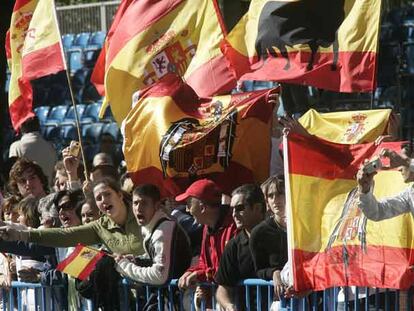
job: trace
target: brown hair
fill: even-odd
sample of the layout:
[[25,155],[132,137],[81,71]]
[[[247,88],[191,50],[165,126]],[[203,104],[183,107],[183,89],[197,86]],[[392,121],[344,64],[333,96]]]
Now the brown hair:
[[9,175],[10,179],[8,185],[11,193],[15,195],[20,195],[17,183],[22,180],[22,176],[25,171],[30,169],[33,170],[34,174],[38,176],[43,186],[44,191],[48,193],[48,181],[46,176],[38,164],[26,158],[19,158],[13,165],[11,169]]
[[270,177],[266,180],[266,181],[262,183],[261,188],[262,191],[266,200],[267,200],[268,194],[269,189],[271,184],[275,184],[276,186],[276,190],[278,194],[285,194],[285,188],[284,175],[274,175]]
[[10,212],[14,210],[16,211],[14,212],[18,212],[17,204],[19,203],[19,197],[13,195],[4,199],[4,200],[1,207],[2,219],[3,221],[4,219],[4,213],[6,212]]
[[38,228],[40,225],[40,215],[37,208],[39,200],[33,196],[29,195],[23,199],[18,203],[18,208],[19,214],[22,214],[26,216],[27,220],[27,226],[34,228]]

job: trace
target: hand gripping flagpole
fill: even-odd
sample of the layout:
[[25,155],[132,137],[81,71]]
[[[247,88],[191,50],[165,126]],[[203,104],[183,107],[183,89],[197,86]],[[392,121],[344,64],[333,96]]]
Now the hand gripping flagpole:
[[66,76],[70,93],[71,99],[72,104],[74,109],[76,126],[77,130],[82,160],[83,161],[85,180],[89,182],[89,172],[88,172],[86,159],[83,146],[81,129],[79,115],[77,110],[77,106],[75,100],[72,86],[66,58],[63,48],[61,37],[59,24],[56,13],[56,8],[53,0],[53,10],[54,18],[56,23],[59,36],[60,39],[59,42],[60,49],[65,68]]

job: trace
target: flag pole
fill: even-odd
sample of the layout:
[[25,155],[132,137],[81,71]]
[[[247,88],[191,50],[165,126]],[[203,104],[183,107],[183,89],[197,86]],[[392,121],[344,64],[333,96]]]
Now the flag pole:
[[86,181],[90,181],[89,177],[89,173],[87,168],[87,164],[85,155],[83,145],[81,129],[79,115],[77,110],[77,106],[75,101],[74,94],[68,69],[68,65],[66,57],[63,48],[60,31],[60,26],[57,18],[56,11],[56,7],[54,1],[53,2],[54,7],[53,10],[54,18],[56,23],[59,36],[60,39],[59,42],[60,49],[65,67],[66,76],[68,84],[71,100],[74,110],[75,116],[75,120],[78,136],[79,143],[84,169],[84,175]]

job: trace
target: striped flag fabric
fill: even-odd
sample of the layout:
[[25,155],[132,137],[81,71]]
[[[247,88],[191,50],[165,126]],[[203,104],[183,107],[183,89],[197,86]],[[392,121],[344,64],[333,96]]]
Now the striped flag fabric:
[[6,38],[6,52],[11,73],[11,77],[9,91],[9,109],[13,127],[18,130],[21,124],[28,118],[34,115],[32,108],[32,89],[30,81],[37,78],[58,72],[66,69],[66,65],[64,60],[60,34],[57,24],[54,0],[16,0],[12,15],[10,28]]
[[192,181],[206,176],[216,182],[224,191],[229,192],[239,185],[249,182],[262,182],[268,177],[270,156],[270,129],[273,107],[266,99],[271,92],[278,92],[277,89],[218,96],[202,99],[185,83],[175,75],[167,75],[154,85],[142,91],[140,97],[126,118],[124,124],[124,153],[128,172],[135,184],[144,183],[153,183],[165,190],[164,196],[173,196],[185,190]]
[[91,274],[99,260],[105,255],[104,251],[99,250],[79,244],[78,244],[70,255],[58,264],[57,269],[58,270],[71,276],[78,279],[83,280],[87,278]]
[[[321,290],[335,286],[351,286],[406,289],[413,285],[414,271],[410,268],[414,263],[413,231],[414,227],[413,216],[408,213],[389,219],[376,222],[367,219],[358,207],[358,194],[355,176],[363,161],[378,156],[384,147],[400,152],[402,142],[384,143],[378,146],[374,143],[360,144],[343,144],[333,143],[316,137],[306,138],[292,134],[287,138],[287,175],[288,233],[293,274],[293,283],[296,290]],[[374,195],[378,198],[395,195],[407,187],[397,170],[380,170],[375,177]]]
[[339,0],[335,1],[327,0],[252,0],[248,12],[235,27],[225,39],[222,44],[222,49],[237,77],[243,80],[267,80],[314,86],[319,88],[342,92],[367,92],[375,89],[376,79],[377,53],[381,0]]
[[131,109],[132,98],[134,93],[154,83],[167,74],[174,73],[184,78],[187,83],[194,89],[199,96],[209,96],[226,93],[236,85],[235,80],[220,49],[220,43],[224,36],[221,19],[217,12],[217,2],[210,0],[161,0],[155,2],[151,0],[139,0],[131,3],[124,13],[111,37],[110,43],[107,47],[106,58],[105,94],[117,123],[121,123]]

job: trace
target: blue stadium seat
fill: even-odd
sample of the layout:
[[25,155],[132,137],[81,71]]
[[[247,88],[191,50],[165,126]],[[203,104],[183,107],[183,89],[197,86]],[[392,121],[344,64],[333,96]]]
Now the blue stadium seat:
[[74,34],[66,34],[62,36],[62,43],[63,47],[65,50],[71,48],[74,40],[75,36]]
[[81,49],[75,48],[77,49],[71,49],[67,51],[68,56],[70,73],[73,74],[78,70],[82,68],[83,66],[83,53]]
[[99,121],[99,117],[98,116],[101,105],[102,104],[96,103],[92,103],[87,105],[81,119],[81,123],[84,124],[90,124]]
[[49,126],[45,126],[43,131],[43,135],[46,140],[56,143],[61,141],[61,131],[60,127],[53,125]]
[[[410,42],[404,42],[403,45],[403,55],[404,55],[402,67],[402,72],[403,74],[414,75],[414,41]],[[407,87],[410,88],[412,87]]]
[[89,67],[93,67],[93,66],[96,62],[97,58],[99,55],[100,48],[98,47],[93,47],[89,46],[85,49],[84,50],[84,60],[85,64],[89,64]]
[[96,31],[98,32],[94,32],[90,37],[89,41],[89,45],[98,46],[100,49],[103,45],[105,40],[106,34],[107,33],[100,31]]
[[84,151],[87,162],[92,163],[94,157],[99,151],[99,145],[95,144],[85,144],[84,149]]
[[61,136],[63,144],[66,146],[70,144],[70,141],[74,140],[78,141],[79,140],[76,126],[74,125],[66,125],[61,127]]
[[73,45],[72,47],[83,48],[87,47],[91,33],[87,32],[85,32],[77,34],[74,40]]
[[112,123],[105,124],[103,128],[102,133],[108,133],[112,135],[112,136],[115,140],[116,141],[121,143],[123,139],[122,135],[117,123],[116,122],[112,122]]
[[86,144],[98,144],[102,133],[102,129],[104,124],[100,123],[96,123],[92,124],[87,124],[82,127],[82,137]]
[[58,106],[52,107],[51,112],[50,110],[49,115],[46,122],[45,123],[46,126],[54,125],[57,126],[64,118],[68,109],[68,106],[64,105],[62,105]]
[[38,118],[40,122],[40,124],[44,124],[46,122],[50,108],[50,106],[42,106],[34,108],[34,112]]
[[274,87],[274,83],[270,81],[254,81],[253,91],[254,90],[260,90],[272,88]]
[[112,113],[110,106],[109,105],[105,112],[103,118],[102,117],[101,122],[103,122],[110,123],[115,121],[113,116]]
[[[73,106],[74,105],[70,106],[64,118],[61,123],[61,125],[66,125],[73,124],[77,123],[76,122],[75,110]],[[78,104],[76,105],[77,109],[78,114],[80,120],[82,116],[85,109],[85,105],[83,104]]]

